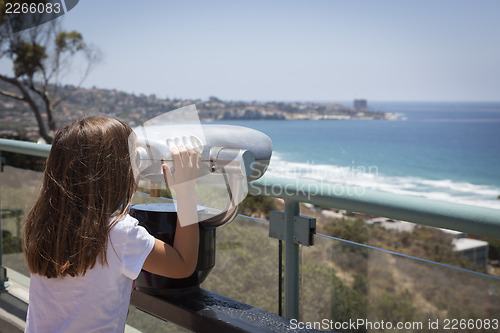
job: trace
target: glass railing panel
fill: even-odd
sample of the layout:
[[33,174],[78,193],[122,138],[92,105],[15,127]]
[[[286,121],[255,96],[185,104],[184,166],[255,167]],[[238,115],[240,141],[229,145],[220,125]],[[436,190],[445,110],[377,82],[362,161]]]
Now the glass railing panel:
[[29,272],[25,264],[21,246],[22,234],[22,224],[26,216],[37,197],[41,186],[42,177],[42,173],[35,171],[8,166],[4,166],[3,172],[0,173],[0,193],[2,240],[2,264],[3,266],[14,270],[26,276],[29,276]]
[[417,332],[434,332],[448,329],[463,332],[497,332],[500,325],[498,315],[500,311],[500,278],[469,270],[380,249],[322,235],[315,235],[315,246],[302,248],[300,320],[304,322],[315,322],[325,324],[320,328],[336,330],[343,332],[380,332],[384,331]]
[[[279,245],[278,240],[269,237],[269,225],[268,221],[242,215],[238,215],[232,222],[216,229],[216,255],[215,266],[201,286],[202,288],[267,311],[278,314],[278,291]],[[171,202],[171,200],[160,197],[150,197],[147,193],[137,192],[134,197],[133,204],[150,203],[160,203]],[[208,213],[217,215],[220,211],[210,208],[206,208]]]
[[268,222],[261,220],[239,215],[234,221],[217,229],[216,234],[217,243],[215,267],[202,285],[203,288],[222,295],[267,311],[278,314],[278,247],[278,240],[269,237]]

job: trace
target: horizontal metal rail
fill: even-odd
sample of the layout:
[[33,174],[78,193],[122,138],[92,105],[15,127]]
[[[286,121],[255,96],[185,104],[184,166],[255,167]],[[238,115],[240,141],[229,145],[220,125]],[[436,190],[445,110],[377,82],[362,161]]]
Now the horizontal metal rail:
[[361,187],[355,187],[309,180],[280,178],[265,176],[260,179],[249,184],[249,193],[253,195],[262,195],[276,197],[299,202],[306,202],[321,206],[340,209],[372,215],[397,219],[435,227],[450,229],[487,237],[500,238],[500,210],[428,199],[415,196],[407,196],[372,190]]
[[41,157],[47,157],[50,151],[51,145],[47,144],[39,144],[30,142],[0,138],[0,151],[11,152]]
[[[500,238],[500,210],[428,199],[415,196],[400,195],[357,187],[300,179],[277,178],[266,175],[260,179],[249,184],[249,193],[253,195],[262,195],[276,197],[299,202],[306,202],[321,206],[347,210],[371,215],[382,216],[429,226],[451,229],[482,236]],[[6,139],[0,139],[0,151],[6,151],[37,156],[48,156],[50,145],[33,143]]]

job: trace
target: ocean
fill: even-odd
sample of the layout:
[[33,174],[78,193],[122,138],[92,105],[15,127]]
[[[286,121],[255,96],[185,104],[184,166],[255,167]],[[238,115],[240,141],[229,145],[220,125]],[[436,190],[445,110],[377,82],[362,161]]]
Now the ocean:
[[268,173],[279,177],[316,179],[325,182],[348,184],[398,194],[419,196],[434,199],[500,209],[500,107],[500,103],[431,103],[373,102],[368,105],[371,110],[401,114],[400,120],[295,120],[225,121],[220,123],[250,127],[265,133],[272,139],[274,150]]

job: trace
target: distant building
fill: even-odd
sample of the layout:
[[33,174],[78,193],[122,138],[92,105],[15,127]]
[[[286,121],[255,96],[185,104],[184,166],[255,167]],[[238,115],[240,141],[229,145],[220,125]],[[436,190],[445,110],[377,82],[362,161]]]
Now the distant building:
[[415,227],[415,224],[410,222],[391,219],[383,217],[377,217],[371,219],[365,222],[368,224],[381,225],[379,226],[386,228],[384,229],[392,230],[400,232],[412,232]]
[[[453,251],[467,258],[477,265],[486,266],[488,262],[489,243],[481,240],[470,238],[463,232],[440,228],[442,232],[450,236],[452,240]],[[399,232],[412,232],[415,227],[415,224],[410,222],[395,220],[383,217],[378,217],[365,221],[368,224],[378,225],[386,229],[393,230]]]
[[488,242],[480,240],[468,238],[461,238],[459,239],[454,239],[453,242],[454,247],[454,251],[461,254],[476,264],[482,266],[486,266],[488,257]]
[[355,99],[354,102],[354,107],[355,111],[360,112],[364,112],[368,110],[367,105],[367,100],[365,99]]
[[446,229],[440,229],[444,232],[452,236],[453,238],[452,243],[454,247],[454,251],[464,256],[469,259],[477,265],[486,266],[488,257],[489,244],[485,241],[469,238],[467,238],[465,233]]

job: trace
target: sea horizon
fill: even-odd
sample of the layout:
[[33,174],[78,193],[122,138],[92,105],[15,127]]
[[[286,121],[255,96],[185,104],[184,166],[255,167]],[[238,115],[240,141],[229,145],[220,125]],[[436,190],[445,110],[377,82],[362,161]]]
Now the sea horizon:
[[500,141],[500,102],[466,103],[414,102],[368,103],[378,111],[402,114],[406,119],[392,120],[295,120],[291,121],[257,120],[219,121],[215,122],[250,127],[264,132],[273,139],[274,150],[268,173],[272,176],[307,179],[336,184],[350,185],[404,195],[410,195],[471,205],[500,209],[500,176],[497,171],[500,160],[498,145]]

